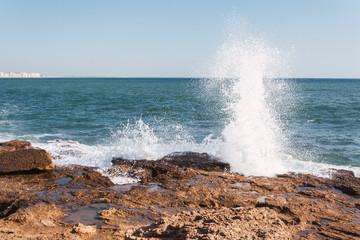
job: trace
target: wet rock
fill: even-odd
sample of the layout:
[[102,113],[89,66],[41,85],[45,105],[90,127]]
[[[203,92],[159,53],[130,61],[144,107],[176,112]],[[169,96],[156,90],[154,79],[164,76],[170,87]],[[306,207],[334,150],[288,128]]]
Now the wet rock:
[[52,170],[54,167],[51,157],[49,153],[42,149],[32,147],[30,142],[25,141],[13,140],[14,141],[4,142],[0,143],[0,173],[22,172],[27,171],[39,171]]
[[360,225],[359,223],[349,222],[331,222],[326,224],[326,227],[321,228],[319,231],[319,236],[323,236],[327,239],[347,239],[351,240],[360,239]]
[[25,194],[21,196],[13,195],[15,194],[8,196],[5,192],[0,198],[0,218],[6,217],[14,213],[19,209],[26,206],[29,199],[31,195],[29,194]]
[[186,152],[174,152],[158,160],[161,162],[165,162],[177,166],[182,169],[191,168],[195,170],[214,171],[225,171],[230,170],[230,166],[228,163],[224,163],[206,153]]
[[[14,174],[0,174],[0,239],[125,239],[175,239],[345,239],[359,239],[360,229],[360,199],[356,192],[359,180],[351,172],[332,169],[328,179],[305,174],[288,173],[277,177],[246,176],[228,171],[217,162],[202,165],[206,161],[207,155],[191,154],[173,154],[157,161],[138,161],[120,160],[120,165],[115,166],[112,170],[119,168],[123,172],[132,172],[134,176],[141,177],[143,183],[139,182],[112,186],[110,179],[97,168],[76,165],[66,166],[56,166],[53,171],[46,171],[35,174],[20,173]],[[197,156],[206,158],[195,162]],[[83,231],[89,226],[89,231]],[[85,227],[77,224],[84,223]]]
[[171,179],[177,179],[185,177],[189,177],[182,174],[184,170],[190,169],[208,171],[226,171],[230,169],[230,165],[219,161],[206,153],[184,152],[174,152],[176,153],[169,154],[158,160],[129,160],[121,158],[115,158],[111,161],[115,167],[109,173],[119,171],[126,175],[140,178],[143,184],[151,182],[165,182]]
[[335,188],[340,190],[347,195],[360,197],[360,178],[355,177],[354,173],[352,171],[344,170],[337,170],[333,169],[330,173],[332,178],[329,182]]
[[73,178],[72,183],[80,183],[88,186],[95,187],[107,187],[114,186],[114,183],[108,178],[110,177],[105,176],[99,172],[93,171],[87,171],[89,172],[84,172],[81,176]]

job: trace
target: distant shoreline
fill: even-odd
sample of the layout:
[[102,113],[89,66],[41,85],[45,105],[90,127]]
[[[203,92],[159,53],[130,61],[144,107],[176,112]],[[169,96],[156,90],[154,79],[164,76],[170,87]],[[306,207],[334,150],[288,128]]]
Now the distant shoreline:
[[[51,76],[29,77],[1,77],[0,75],[0,79],[208,79],[212,78],[217,79],[214,77],[114,77],[94,76],[90,76],[86,77],[80,76],[82,77],[76,76],[73,77],[69,76]],[[360,80],[360,77],[349,78],[347,77],[334,77],[330,78],[322,77],[295,77],[283,78],[279,77],[274,79],[298,80],[340,80],[338,79],[345,80]]]

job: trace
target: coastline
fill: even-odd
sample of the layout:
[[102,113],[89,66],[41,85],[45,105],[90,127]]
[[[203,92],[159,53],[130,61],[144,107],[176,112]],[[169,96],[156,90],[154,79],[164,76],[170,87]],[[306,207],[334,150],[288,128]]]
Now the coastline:
[[[57,166],[51,171],[33,171],[0,175],[2,192],[1,201],[0,238],[5,239],[23,238],[54,239],[246,239],[250,237],[257,239],[356,239],[360,237],[360,178],[355,177],[351,171],[343,170],[329,170],[330,178],[323,178],[305,174],[288,173],[276,177],[246,176],[230,171],[229,166],[211,159],[206,154],[192,153],[185,153],[178,155],[172,155],[156,161],[131,161],[124,159],[113,159],[113,167],[105,174],[99,168],[76,165]],[[140,182],[122,185],[114,185],[106,174],[116,174],[138,178]]]

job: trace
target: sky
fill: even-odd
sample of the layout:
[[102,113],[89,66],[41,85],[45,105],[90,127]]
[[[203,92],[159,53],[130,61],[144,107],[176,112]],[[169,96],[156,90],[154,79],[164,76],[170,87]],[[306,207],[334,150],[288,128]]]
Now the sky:
[[202,71],[212,60],[229,33],[229,22],[245,22],[247,32],[254,36],[265,36],[271,45],[289,53],[289,70],[286,77],[360,78],[360,0],[190,0],[0,0],[0,72],[37,72],[50,76],[81,77],[91,76],[98,77],[202,77]]

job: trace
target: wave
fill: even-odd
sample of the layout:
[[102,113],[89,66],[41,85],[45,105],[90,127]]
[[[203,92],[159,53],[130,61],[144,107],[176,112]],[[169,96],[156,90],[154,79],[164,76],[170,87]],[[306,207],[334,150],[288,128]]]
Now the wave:
[[110,160],[114,157],[120,157],[128,159],[135,159],[156,160],[172,152],[192,151],[197,152],[206,152],[213,155],[217,154],[218,139],[214,139],[211,135],[207,137],[200,143],[196,143],[180,125],[172,126],[164,126],[162,130],[167,136],[165,137],[156,133],[153,128],[147,125],[141,118],[133,123],[128,122],[123,128],[119,129],[105,142],[101,144],[93,146],[82,144],[74,140],[55,139],[51,140],[46,143],[38,143],[35,145],[44,148],[54,157],[55,163],[60,165],[73,164],[80,164],[105,168],[110,167]]
[[[210,135],[198,143],[192,140],[185,131],[184,135],[180,134],[185,130],[177,125],[170,127],[163,127],[166,129],[172,129],[172,132],[166,132],[170,135],[164,136],[158,133],[150,126],[140,119],[133,123],[129,123],[125,125],[111,136],[106,143],[93,146],[80,143],[74,140],[58,139],[51,140],[46,143],[34,143],[34,145],[45,149],[51,154],[56,165],[66,165],[75,164],[98,167],[104,170],[105,175],[107,169],[111,168],[111,160],[115,157],[120,157],[128,159],[141,159],[154,160],[159,159],[168,154],[174,152],[183,152],[188,151],[201,152],[205,152],[228,163],[229,161],[224,157],[222,148],[230,143],[220,137],[216,138]],[[307,173],[326,177],[328,173],[324,169],[334,168],[352,170],[358,176],[360,173],[360,168],[346,166],[342,166],[305,161],[311,157],[306,157],[302,160],[294,158],[289,154],[279,153],[278,157],[281,161],[282,169],[277,169],[275,165],[272,165],[271,174],[277,174],[289,172]],[[252,174],[243,170],[248,168],[246,160],[238,167],[234,164],[239,164],[239,161],[234,162],[230,162],[232,171],[236,171],[250,175],[263,175],[260,168],[255,169],[259,174]],[[123,184],[133,182],[138,180],[123,176],[111,175],[110,177],[116,184]],[[262,163],[257,162],[252,164],[253,168]],[[236,160],[242,159],[235,156]],[[168,138],[172,136],[175,138]]]
[[[56,139],[48,141],[45,143],[34,143],[34,146],[42,148],[50,153],[56,165],[66,165],[75,164],[98,167],[104,170],[110,169],[112,158],[119,157],[132,160],[133,159],[157,160],[170,153],[175,152],[183,152],[187,151],[200,152],[206,152],[212,155],[216,156],[218,151],[219,140],[214,138],[210,135],[198,144],[180,125],[164,126],[159,128],[162,130],[158,133],[141,119],[132,123],[129,122],[116,131],[111,137],[101,144],[92,146],[80,143],[76,140],[64,139]],[[115,183],[127,183],[134,180],[121,176],[110,176]]]

